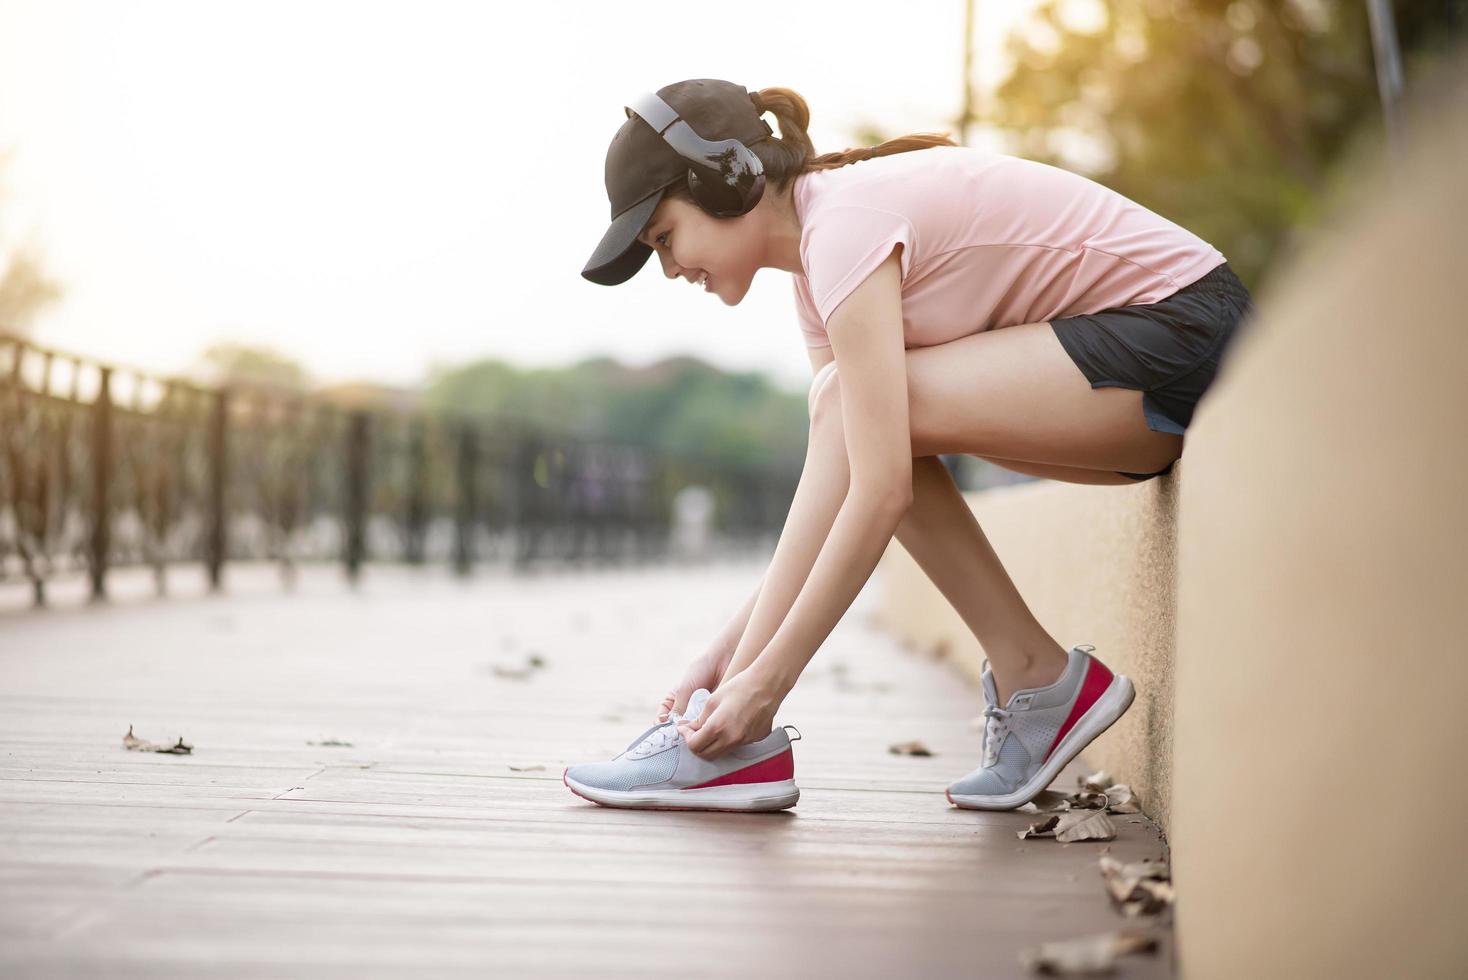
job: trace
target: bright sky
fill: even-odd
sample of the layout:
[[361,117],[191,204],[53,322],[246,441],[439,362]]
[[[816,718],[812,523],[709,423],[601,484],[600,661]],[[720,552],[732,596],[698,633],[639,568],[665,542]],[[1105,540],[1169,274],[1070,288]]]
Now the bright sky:
[[[10,150],[0,231],[8,244],[34,238],[67,297],[36,321],[36,340],[154,372],[182,371],[208,343],[226,339],[271,346],[300,360],[322,381],[420,382],[432,366],[494,355],[522,365],[553,365],[603,353],[636,365],[687,352],[728,368],[766,370],[786,384],[804,386],[810,377],[786,272],[763,269],[738,307],[663,275],[654,258],[630,282],[611,288],[587,283],[578,273],[610,220],[602,173],[605,149],[631,96],[688,77],[725,77],[751,89],[787,85],[808,99],[817,151],[843,150],[864,121],[895,132],[953,129],[960,104],[963,0],[912,0],[899,8],[838,1],[751,6],[781,18],[747,24],[662,3],[559,1],[554,3],[160,2],[0,1],[0,151]],[[982,87],[1001,77],[1001,36],[1036,0],[979,0],[976,80]]]

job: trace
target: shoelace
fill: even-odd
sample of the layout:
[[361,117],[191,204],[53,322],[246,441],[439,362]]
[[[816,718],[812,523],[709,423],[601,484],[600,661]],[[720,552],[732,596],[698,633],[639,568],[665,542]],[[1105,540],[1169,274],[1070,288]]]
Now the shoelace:
[[992,766],[997,760],[997,753],[1005,735],[1009,730],[1009,721],[1012,711],[993,705],[986,705],[984,712],[986,719],[984,745],[984,766]]
[[682,737],[677,727],[678,715],[670,713],[669,722],[657,728],[637,745],[633,750],[633,754],[638,754],[643,752],[660,750],[677,741]]

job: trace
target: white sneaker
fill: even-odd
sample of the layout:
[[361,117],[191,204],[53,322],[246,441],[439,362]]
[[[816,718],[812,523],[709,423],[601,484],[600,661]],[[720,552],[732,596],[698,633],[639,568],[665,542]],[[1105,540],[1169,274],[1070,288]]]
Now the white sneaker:
[[1016,691],[1005,709],[997,706],[997,689],[987,665],[981,676],[986,700],[982,765],[947,788],[948,801],[962,808],[1005,810],[1017,807],[1036,797],[1080,751],[1125,713],[1135,697],[1131,680],[1123,675],[1114,675],[1101,661],[1088,653],[1095,648],[1087,643],[1070,649],[1067,670],[1052,685]]
[[[690,751],[677,723],[698,719],[711,692],[701,688],[693,694],[683,716],[670,711],[668,721],[653,725],[610,761],[567,766],[562,780],[576,795],[605,806],[659,809],[756,811],[784,809],[795,805],[800,795],[794,781],[793,752],[786,726],[777,727],[761,740],[732,748],[715,760],[705,760]],[[797,728],[794,741],[801,738]]]

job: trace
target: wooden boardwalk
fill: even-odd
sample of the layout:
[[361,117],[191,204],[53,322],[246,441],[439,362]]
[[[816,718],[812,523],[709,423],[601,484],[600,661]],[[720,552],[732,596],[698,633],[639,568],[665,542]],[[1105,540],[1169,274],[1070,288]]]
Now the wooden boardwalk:
[[[795,748],[800,804],[780,814],[653,812],[602,808],[573,796],[560,781],[565,764],[611,758],[650,723],[660,697],[752,589],[762,565],[546,573],[524,579],[489,571],[461,584],[443,573],[372,567],[355,594],[329,569],[310,571],[289,596],[263,570],[233,569],[229,596],[119,600],[107,606],[0,615],[0,975],[141,977],[666,976],[1022,976],[1021,947],[1132,924],[1111,909],[1096,864],[1103,847],[1122,860],[1162,856],[1160,835],[1141,815],[1115,815],[1120,837],[1109,844],[1015,838],[1034,815],[959,811],[944,800],[943,787],[978,764],[978,695],[946,664],[904,651],[865,624],[873,582],[822,649],[776,719],[802,731]],[[1172,976],[1169,935],[1156,956],[1124,956],[1119,976]],[[193,744],[188,757],[126,751],[121,740],[129,725],[146,740]],[[889,743],[922,739],[933,757],[893,756]],[[522,679],[497,675],[535,654],[545,662]],[[1055,784],[1074,788],[1080,759]]]

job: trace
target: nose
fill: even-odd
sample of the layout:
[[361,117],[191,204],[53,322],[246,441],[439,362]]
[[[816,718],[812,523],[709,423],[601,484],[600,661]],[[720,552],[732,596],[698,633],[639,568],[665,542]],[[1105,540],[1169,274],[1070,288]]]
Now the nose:
[[690,274],[688,270],[684,270],[673,261],[671,257],[662,252],[658,252],[658,257],[663,267],[665,277],[669,279],[682,278],[689,282],[694,282],[694,276]]

